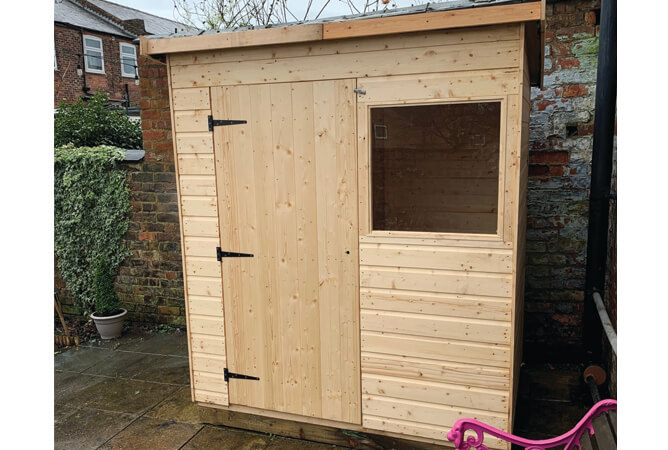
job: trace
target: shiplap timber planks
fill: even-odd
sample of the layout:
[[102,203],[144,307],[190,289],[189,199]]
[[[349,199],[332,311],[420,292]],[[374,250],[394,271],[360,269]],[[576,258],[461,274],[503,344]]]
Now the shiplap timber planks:
[[171,66],[175,66],[261,60],[294,58],[352,53],[377,52],[392,49],[429,47],[435,45],[469,44],[515,40],[520,40],[519,29],[516,25],[505,24],[464,30],[445,30],[413,33],[389,37],[385,36],[369,37],[361,39],[342,41],[328,41],[314,42],[307,46],[300,44],[273,45],[249,48],[225,49],[196,52],[186,52],[170,55]]
[[389,376],[362,374],[362,390],[363,394],[375,395],[431,403],[456,407],[473,408],[503,413],[508,411],[508,393],[503,391],[483,388],[478,388],[421,380],[412,380]]
[[510,322],[511,299],[502,299],[491,297],[456,295],[430,292],[406,291],[395,289],[361,288],[360,293],[360,305],[362,309],[428,314],[446,316],[496,320]]
[[431,337],[498,344],[510,344],[510,324],[506,322],[472,319],[455,318],[423,314],[412,314],[403,312],[383,311],[373,311],[361,310],[361,329],[370,331],[394,333],[415,336]]
[[[188,66],[171,66],[171,77],[174,88],[289,82],[315,80],[360,78],[406,74],[513,68],[518,66],[520,57],[516,40],[473,44],[464,44],[391,50],[380,52],[371,52],[316,56],[302,58],[274,59],[255,61],[243,61],[235,63],[218,63]],[[203,131],[207,129],[206,116],[202,116],[196,111],[177,111],[175,115],[177,131]]]

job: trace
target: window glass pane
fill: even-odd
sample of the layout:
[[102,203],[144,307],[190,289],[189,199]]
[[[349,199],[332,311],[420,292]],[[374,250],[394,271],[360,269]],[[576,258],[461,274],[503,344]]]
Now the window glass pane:
[[121,47],[122,53],[134,56],[135,54],[135,48],[131,46],[122,45]]
[[94,48],[99,49],[101,48],[101,42],[95,39],[86,38],[85,41],[85,46]]
[[94,70],[102,70],[103,68],[102,63],[101,52],[98,51],[86,50],[87,57],[87,68]]
[[134,76],[135,74],[135,61],[133,58],[123,57],[122,62],[122,70],[124,75],[129,75]]
[[377,230],[495,234],[497,230],[500,126],[500,102],[384,107],[371,108],[372,162],[372,227]]

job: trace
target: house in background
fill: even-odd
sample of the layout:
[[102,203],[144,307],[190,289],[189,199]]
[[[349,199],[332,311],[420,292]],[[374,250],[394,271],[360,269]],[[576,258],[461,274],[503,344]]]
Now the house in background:
[[178,22],[150,14],[131,8],[104,0],[54,0],[54,107],[63,101],[72,102],[80,98],[86,98],[99,90],[109,94],[110,101],[127,107],[139,105],[139,94],[137,65],[138,45],[132,42],[141,35],[154,34],[164,34],[186,30],[187,26]]

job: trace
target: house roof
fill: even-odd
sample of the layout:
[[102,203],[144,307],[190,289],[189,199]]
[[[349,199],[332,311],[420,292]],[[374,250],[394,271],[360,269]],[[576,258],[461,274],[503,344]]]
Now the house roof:
[[[150,34],[160,34],[173,33],[175,29],[185,33],[189,28],[184,24],[104,0],[88,0],[84,1],[70,0],[55,0],[54,7],[54,21],[94,31],[132,38],[137,38],[137,34],[132,28],[123,24],[124,21],[138,19],[143,21],[146,32]],[[95,8],[101,10],[104,14],[100,14]],[[91,8],[87,3],[93,4]]]
[[68,0],[56,0],[54,3],[54,21],[71,25],[93,31],[123,36],[131,38],[136,37],[129,33],[113,23],[98,16],[86,10],[80,6]]
[[87,0],[120,19],[124,20],[139,19],[144,20],[145,28],[148,33],[158,35],[172,33],[177,28],[181,33],[191,29],[184,24],[148,13],[129,7],[117,4],[109,1],[101,0]]

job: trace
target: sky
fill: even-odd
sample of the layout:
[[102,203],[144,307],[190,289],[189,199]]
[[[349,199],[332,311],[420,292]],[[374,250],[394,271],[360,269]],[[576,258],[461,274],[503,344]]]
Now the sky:
[[[120,4],[144,11],[155,15],[174,20],[179,20],[179,18],[174,16],[173,0],[107,0]],[[342,0],[331,0],[321,17],[332,17],[351,13],[349,8]],[[305,0],[288,0],[288,5],[295,15],[299,17],[303,16],[307,3]],[[395,0],[394,2],[399,7],[409,6],[416,3],[426,3],[414,0]],[[313,5],[310,11],[319,11],[326,0],[315,0]],[[356,3],[363,3],[363,0]]]

